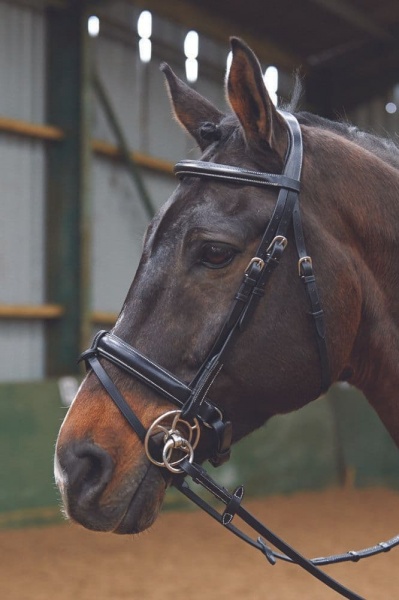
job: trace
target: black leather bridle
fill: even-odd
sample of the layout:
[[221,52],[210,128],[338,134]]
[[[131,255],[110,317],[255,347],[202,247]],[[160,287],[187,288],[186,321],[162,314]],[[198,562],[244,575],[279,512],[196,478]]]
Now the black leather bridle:
[[[350,560],[354,561],[389,549],[399,544],[399,536],[362,551],[308,560],[278,537],[241,506],[243,491],[242,486],[231,493],[216,483],[201,466],[194,462],[194,452],[202,426],[212,432],[213,442],[208,458],[215,467],[229,459],[232,434],[232,425],[208,397],[209,390],[223,366],[226,353],[248,322],[273,272],[278,265],[287,244],[288,229],[292,225],[298,260],[298,273],[304,284],[314,324],[321,371],[320,393],[326,391],[330,384],[330,372],[324,318],[314,275],[311,257],[307,254],[300,215],[299,198],[302,157],[302,140],[300,127],[295,117],[288,113],[280,112],[287,125],[288,145],[283,174],[258,172],[222,164],[187,160],[176,163],[175,174],[179,177],[197,177],[250,186],[273,187],[279,190],[275,207],[254,257],[250,260],[223,326],[207,357],[190,384],[186,384],[112,333],[102,331],[97,334],[91,347],[81,357],[94,372],[110,396],[145,446],[148,458],[155,464],[167,469],[174,474],[173,485],[215,519],[239,537],[262,552],[272,565],[279,559],[294,562],[349,600],[363,600],[360,596],[349,590],[320,570],[318,566]],[[100,362],[101,357],[147,385],[176,406],[177,410],[171,411],[160,417],[147,430],[127,403]],[[187,475],[212,493],[226,507],[222,515],[192,490],[185,481]],[[242,532],[232,522],[236,514],[261,536],[255,540]],[[156,447],[153,436],[163,433],[163,448]],[[266,544],[264,539],[273,544],[281,553],[277,553]]]

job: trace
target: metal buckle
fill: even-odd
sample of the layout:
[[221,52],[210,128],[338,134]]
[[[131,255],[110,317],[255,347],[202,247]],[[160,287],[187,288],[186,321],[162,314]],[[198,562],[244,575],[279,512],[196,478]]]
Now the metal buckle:
[[245,270],[245,273],[247,273],[252,265],[252,264],[257,263],[259,266],[260,270],[263,270],[265,264],[264,260],[259,257],[253,257],[248,264]]
[[[194,451],[198,444],[200,437],[200,423],[195,417],[192,424],[185,420],[180,418],[182,410],[173,410],[165,413],[156,419],[149,428],[145,436],[144,445],[147,457],[154,464],[160,467],[164,467],[174,474],[183,472],[178,465],[187,458],[191,464],[194,458]],[[149,443],[150,439],[159,434],[163,434],[162,462],[154,458],[151,454],[149,447]]]
[[285,249],[288,243],[288,239],[281,235],[279,235],[275,237],[270,244],[267,250],[267,254],[269,254],[271,250],[276,243],[279,243],[283,245],[283,249]]
[[305,257],[301,257],[298,262],[298,271],[300,278],[302,275],[301,268],[303,263],[306,262],[310,263],[311,268],[312,266],[312,258],[309,256],[303,256]]
[[[220,421],[224,422],[224,418],[222,413],[220,409],[217,406],[213,405],[212,405],[214,410],[218,413],[220,420]],[[205,421],[206,420],[201,420],[202,424],[207,428],[209,429],[213,429],[212,425]]]

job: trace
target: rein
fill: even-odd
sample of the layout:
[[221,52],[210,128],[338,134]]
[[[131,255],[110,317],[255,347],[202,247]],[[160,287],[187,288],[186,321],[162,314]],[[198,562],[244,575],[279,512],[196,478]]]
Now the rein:
[[[274,187],[279,190],[275,208],[254,256],[248,264],[228,315],[206,359],[188,386],[168,371],[113,334],[103,331],[97,334],[90,349],[80,356],[94,372],[109,395],[144,445],[147,456],[151,462],[173,474],[172,484],[183,494],[238,537],[257,549],[273,564],[279,559],[297,564],[348,600],[364,600],[320,570],[318,566],[347,561],[354,561],[386,551],[399,544],[399,536],[364,550],[308,560],[281,539],[241,506],[245,488],[241,486],[231,493],[214,481],[200,465],[194,462],[194,453],[203,427],[211,432],[213,443],[208,459],[216,467],[229,460],[232,437],[232,425],[208,397],[209,390],[223,367],[226,353],[248,322],[286,248],[288,227],[292,224],[298,260],[298,273],[304,284],[310,307],[310,313],[313,319],[321,370],[320,393],[326,391],[330,384],[330,372],[324,318],[314,275],[312,261],[306,250],[299,205],[300,180],[302,163],[302,139],[299,124],[293,115],[281,112],[287,126],[289,142],[283,174],[264,173],[216,163],[186,160],[176,163],[175,174],[179,177],[200,177],[243,185]],[[147,430],[127,403],[100,362],[100,357],[112,363],[154,390],[177,407],[156,419]],[[192,490],[186,482],[187,476],[209,492],[226,507],[221,514]],[[255,539],[251,538],[232,523],[236,515],[260,535]],[[264,540],[276,547],[280,552],[272,550]],[[163,447],[159,446],[159,437],[163,438]]]

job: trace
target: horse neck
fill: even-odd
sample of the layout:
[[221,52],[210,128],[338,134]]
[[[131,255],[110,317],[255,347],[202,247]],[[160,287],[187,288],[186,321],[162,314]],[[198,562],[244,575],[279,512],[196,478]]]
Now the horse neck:
[[350,229],[348,241],[357,263],[361,264],[367,271],[367,283],[371,278],[383,293],[388,304],[390,311],[394,313],[396,322],[399,327],[399,261],[393,259],[399,255],[399,170],[366,152],[348,173],[348,180],[337,201],[344,225]]
[[397,168],[393,159],[389,162],[354,143],[332,132],[319,132],[310,134],[317,139],[317,143],[313,143],[309,172],[313,174],[313,179],[308,186],[311,191],[312,210],[316,211],[321,227],[334,237],[337,245],[345,244],[355,259],[369,269],[375,278],[392,299],[393,304],[399,304],[399,261],[393,259],[399,252],[399,154],[397,150]]
[[[359,147],[347,140],[339,140],[339,145],[333,145],[330,138],[331,148],[325,152],[322,147],[315,159],[315,172],[325,176],[320,188],[318,209],[321,221],[331,237],[331,253],[336,249],[344,252],[349,262],[354,289],[358,290],[359,303],[357,311],[358,325],[349,360],[354,373],[350,381],[362,390],[374,407],[399,447],[399,262],[397,258],[399,254],[399,170],[372,153]],[[332,217],[326,222],[326,214]]]

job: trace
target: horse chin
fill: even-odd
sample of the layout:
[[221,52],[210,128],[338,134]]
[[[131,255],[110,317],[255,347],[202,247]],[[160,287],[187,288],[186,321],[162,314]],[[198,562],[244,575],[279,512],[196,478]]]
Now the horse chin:
[[147,529],[153,524],[157,517],[161,508],[167,487],[167,483],[161,474],[160,469],[151,464],[142,480],[132,496],[130,501],[124,514],[118,525],[113,529],[113,533],[120,534],[134,534],[139,533]]

